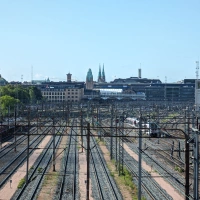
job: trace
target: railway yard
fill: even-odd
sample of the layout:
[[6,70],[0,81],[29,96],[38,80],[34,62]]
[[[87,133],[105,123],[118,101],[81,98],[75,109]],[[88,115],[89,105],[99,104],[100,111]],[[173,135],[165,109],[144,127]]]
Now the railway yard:
[[36,199],[40,200],[45,199],[89,200],[110,199],[141,199],[145,200],[154,199],[158,200],[199,199],[199,164],[198,121],[199,113],[194,111],[192,104],[188,103],[160,103],[139,101],[129,102],[114,101],[101,103],[93,101],[79,104],[52,104],[44,108],[40,106],[29,107],[4,117],[1,123],[0,136],[0,200],[12,199],[23,200]]

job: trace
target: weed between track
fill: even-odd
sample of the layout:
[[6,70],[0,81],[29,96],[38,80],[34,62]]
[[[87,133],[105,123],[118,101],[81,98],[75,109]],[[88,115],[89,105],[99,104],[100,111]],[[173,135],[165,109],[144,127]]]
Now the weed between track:
[[[112,160],[106,160],[107,166],[110,172],[110,174],[114,179],[117,184],[117,185],[121,192],[124,199],[128,199],[124,197],[127,195],[125,193],[124,195],[125,189],[128,192],[132,199],[133,200],[137,200],[138,198],[137,192],[137,188],[135,184],[133,182],[133,178],[131,174],[126,168],[124,165],[124,172],[123,174],[119,176],[118,173],[119,172],[115,170],[116,166],[115,165],[116,163],[114,159]],[[97,139],[99,143],[100,149],[102,145],[103,146],[106,147],[105,144],[105,142],[101,141],[98,139]],[[145,200],[144,196],[143,198],[142,196],[142,200]]]
[[16,187],[19,189],[21,189],[24,185],[26,181],[25,182],[25,178],[22,178],[19,182],[18,186]]
[[46,175],[45,176],[44,181],[42,186],[45,186],[43,187],[48,186],[50,185],[48,184],[53,185],[57,185],[58,179],[58,177],[59,173],[57,172],[50,172]]

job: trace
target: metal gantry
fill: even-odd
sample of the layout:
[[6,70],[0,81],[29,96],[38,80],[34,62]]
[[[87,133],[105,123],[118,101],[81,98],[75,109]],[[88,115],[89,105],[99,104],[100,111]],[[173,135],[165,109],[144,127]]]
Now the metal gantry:
[[[70,118],[77,118],[77,112],[80,117],[80,131],[82,151],[83,151],[83,137],[85,137],[83,130],[87,129],[87,161],[88,165],[87,186],[87,194],[89,200],[89,173],[90,151],[90,144],[91,130],[96,126],[96,131],[99,138],[108,137],[110,138],[110,159],[114,159],[115,161],[119,176],[123,175],[124,157],[124,142],[123,138],[125,138],[124,131],[126,129],[125,124],[125,115],[124,117],[125,110],[131,117],[139,117],[139,127],[135,129],[138,130],[138,151],[139,152],[138,163],[138,199],[141,199],[141,185],[142,169],[141,165],[143,149],[142,146],[142,142],[143,138],[150,138],[143,134],[144,127],[143,126],[143,119],[151,121],[153,114],[156,119],[152,120],[157,120],[157,125],[161,127],[165,124],[173,124],[170,122],[163,122],[164,118],[162,115],[162,109],[160,105],[155,107],[157,108],[152,110],[146,110],[140,105],[134,105],[130,104],[129,107],[119,103],[114,102],[103,107],[99,104],[92,102],[89,102],[86,107],[76,105],[76,107],[71,104],[63,105],[59,107],[51,105],[49,111],[45,106],[45,109],[37,109],[36,113],[33,117],[29,110],[24,110],[24,116],[27,116],[26,126],[28,127],[27,138],[27,174],[28,174],[29,162],[29,138],[30,136],[29,131],[31,126],[31,120],[37,115],[37,131],[41,125],[38,121],[47,118],[51,118],[53,123],[52,135],[55,136],[55,122],[54,115],[67,120],[68,127],[70,127]],[[184,160],[185,162],[185,198],[187,200],[191,197],[190,188],[189,165],[190,157],[190,142],[193,141],[194,163],[194,184],[193,182],[194,189],[193,195],[194,199],[199,199],[199,190],[198,192],[199,182],[198,178],[199,174],[199,130],[194,128],[195,126],[194,118],[197,114],[193,111],[190,118],[189,109],[187,109],[183,118],[184,122],[182,123],[184,127],[182,131],[182,137],[185,141],[185,156]],[[52,159],[53,167],[53,171],[55,171],[55,145],[53,145],[53,161]],[[191,138],[190,130],[189,119],[191,119],[194,134]],[[15,119],[14,137],[17,137],[16,128],[17,124],[16,119],[16,110],[14,115]],[[108,128],[104,124],[105,119],[110,122]],[[87,117],[88,123],[86,127],[83,121]],[[179,141],[179,156],[180,158],[181,146]],[[28,175],[26,177],[26,184],[28,184]],[[179,130],[173,127],[171,131]],[[8,111],[8,118],[12,114]],[[159,138],[162,135],[158,133],[157,137]],[[8,128],[12,125],[9,121]],[[173,118],[175,122],[178,118]],[[165,128],[166,130],[170,130],[169,128]],[[175,148],[173,144],[173,149]],[[172,152],[173,155],[174,150]]]

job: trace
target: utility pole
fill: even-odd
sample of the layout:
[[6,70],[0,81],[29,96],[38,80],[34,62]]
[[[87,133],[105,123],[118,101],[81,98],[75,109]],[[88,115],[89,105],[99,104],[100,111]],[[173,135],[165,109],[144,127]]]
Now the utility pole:
[[189,143],[187,142],[189,138],[189,133],[187,132],[189,132],[187,128],[187,109],[186,107],[185,114],[185,200],[189,200]]
[[199,173],[199,131],[198,116],[197,119],[197,129],[193,128],[192,129],[194,133],[193,137],[186,143],[188,143],[192,141],[193,139],[194,141],[194,146],[193,144],[194,148],[193,150],[194,152],[194,181],[193,185],[194,183],[194,188],[193,192],[194,200],[198,200],[199,198],[199,179],[198,181]]
[[89,192],[90,178],[90,123],[87,123],[87,180],[86,191],[87,195],[86,196],[86,200],[89,200]]
[[15,119],[14,132],[14,143],[15,147],[14,150],[16,153],[16,145],[17,147],[16,142],[16,107],[14,113]]
[[81,109],[81,141],[82,153],[83,151],[83,118],[82,107]]
[[117,156],[117,148],[118,150],[117,145],[117,116],[115,112],[115,122],[116,132],[115,137],[116,135],[115,140],[115,165],[117,171],[117,161],[118,163]]
[[[121,138],[122,144],[122,159],[121,157],[122,163],[121,161],[122,165],[122,172],[124,175],[124,143],[123,138]],[[124,113],[123,111],[123,115],[122,128],[122,134],[124,137],[124,122],[126,115],[125,117]]]
[[27,142],[27,159],[26,174],[26,185],[28,185],[28,177],[29,163],[29,152],[30,138],[30,110],[28,110],[28,127]]
[[143,152],[141,151],[142,145],[142,133],[141,128],[142,130],[142,123],[141,121],[142,119],[140,115],[139,122],[139,143],[138,152],[139,150],[138,158],[139,156],[138,161],[138,168],[139,172],[138,185],[138,200],[141,200],[141,181],[142,171],[141,173],[142,169],[141,164],[142,157],[141,153]]
[[199,179],[198,181],[199,173],[199,135],[198,128],[196,132],[195,130],[195,136],[194,151],[194,200],[199,200],[199,181],[198,183]]
[[112,161],[113,157],[113,136],[112,138],[113,134],[113,106],[112,104],[111,111],[111,126],[110,131],[111,135],[110,140],[110,158]]
[[10,105],[8,108],[8,132],[10,128]]
[[[101,111],[99,107],[98,114],[98,122],[101,126]],[[99,137],[101,141],[101,135],[102,131],[101,133],[101,128],[98,129],[99,133]]]
[[55,168],[55,119],[53,115],[53,157],[52,155],[53,161],[53,171],[55,172],[56,171]]

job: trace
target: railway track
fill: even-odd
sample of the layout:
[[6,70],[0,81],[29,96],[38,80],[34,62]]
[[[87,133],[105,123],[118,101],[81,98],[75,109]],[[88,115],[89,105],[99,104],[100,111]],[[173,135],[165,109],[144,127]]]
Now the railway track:
[[[27,158],[27,153],[26,151],[28,147],[24,147],[22,151],[13,158],[5,165],[4,166],[0,171],[0,188],[4,185],[15,172]],[[41,142],[45,136],[46,135],[38,135],[40,136],[36,136],[30,143],[30,144],[29,148],[31,149],[29,153],[31,154],[34,150]],[[48,128],[43,132],[46,133],[50,131],[50,129]]]
[[[181,193],[184,195],[184,180],[183,176],[180,175],[171,168],[169,164],[168,166],[166,163],[159,161],[159,159],[153,154],[149,153],[146,151],[142,151],[142,155],[144,160],[151,166],[153,166],[153,170],[154,169],[160,174],[174,187]],[[138,147],[134,144],[130,142],[129,142],[127,143],[126,143],[132,151],[138,154]]]
[[[47,170],[48,170],[52,160],[53,153],[51,149],[53,148],[53,136],[43,151],[41,155],[40,155],[35,163],[32,167],[32,168],[29,173],[28,180],[28,184],[23,186],[22,189],[18,190],[12,199],[15,200],[21,200],[19,199],[26,200],[30,200],[35,199],[37,195],[40,190],[42,182],[44,179],[45,175],[47,175],[48,177]],[[55,134],[55,148],[58,146],[62,138],[62,136],[60,136],[56,133],[63,133],[65,129],[63,128],[59,128]]]
[[[0,159],[7,155],[9,153],[14,149],[18,147],[17,146],[23,145],[23,143],[25,143],[27,139],[27,136],[25,135],[18,137],[17,141],[16,139],[16,145],[15,142],[13,142],[8,145],[6,145],[2,150],[1,148],[0,155]],[[33,134],[37,131],[33,129],[34,130],[30,130],[30,135],[35,135]]]
[[[164,199],[169,200],[167,199],[172,199],[168,193],[161,188],[158,184],[150,175],[146,170],[142,170],[142,186],[143,194],[145,194],[146,199],[147,197],[151,199]],[[120,157],[123,163],[132,174],[135,179],[138,179],[138,171],[135,169],[138,169],[138,162],[131,157],[126,151],[123,147],[123,158],[121,157],[122,155],[119,155],[119,151],[118,142],[117,143],[113,141],[113,145],[112,149],[113,155],[114,158],[118,158]],[[106,145],[109,150],[111,150],[110,145],[110,138],[107,137],[103,139],[106,141]],[[130,142],[130,141],[126,144],[128,145]],[[117,144],[117,148],[116,150],[116,146]],[[137,180],[135,183],[137,184]],[[104,123],[103,127],[105,125]]]
[[[122,200],[123,198],[114,180],[110,175],[110,173],[107,167],[104,159],[95,139],[93,138],[95,137],[91,137],[91,147],[96,147],[91,149],[91,158],[93,171],[96,182],[96,186],[98,190],[98,192],[99,193],[93,193],[97,199],[113,199]],[[97,194],[98,194],[98,198],[97,196]]]
[[[93,171],[91,171],[90,175],[92,182],[92,190],[93,198],[96,199],[106,200],[109,199],[115,199],[119,200],[123,199],[121,194],[113,178],[110,174],[109,170],[106,165],[106,163],[102,155],[102,153],[98,146],[98,145],[94,137],[91,137],[90,144],[90,149],[91,147],[90,154],[90,166]],[[83,138],[84,146],[88,146],[86,144],[87,142],[85,137]],[[87,132],[83,133],[86,134],[86,133]]]
[[[158,200],[163,199],[170,200],[172,199],[168,193],[164,190],[160,186],[151,176],[146,170],[142,169],[142,175],[141,179],[142,181],[141,183],[142,187],[142,191],[146,199],[153,199]],[[133,179],[136,185],[138,184],[138,179],[139,175],[138,168],[138,162],[131,157],[126,151],[124,148],[124,155],[122,159],[123,163],[131,173],[133,175]],[[108,149],[110,149],[110,143],[109,138],[106,138],[106,144]],[[116,157],[116,147],[114,143],[112,150],[113,150],[113,156]],[[117,151],[117,157],[121,156]]]
[[[78,178],[78,160],[77,141],[77,135],[76,137],[77,128],[74,129],[76,130],[71,129],[70,131],[70,135],[68,137],[68,147],[65,151],[64,157],[63,158],[61,174],[61,181],[59,185],[59,193],[60,194],[56,195],[56,198],[60,200],[65,199],[74,200],[79,199]],[[72,126],[78,122],[74,121],[72,122]]]

